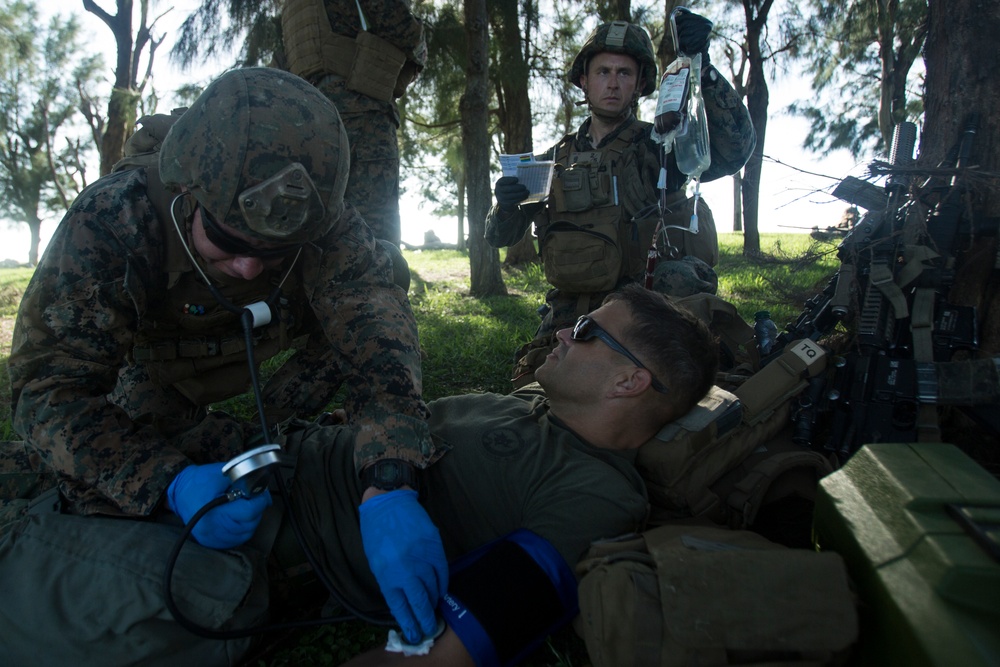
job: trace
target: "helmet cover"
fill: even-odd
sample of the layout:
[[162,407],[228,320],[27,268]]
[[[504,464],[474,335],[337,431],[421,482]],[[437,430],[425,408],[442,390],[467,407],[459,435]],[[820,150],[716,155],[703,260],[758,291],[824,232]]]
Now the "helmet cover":
[[233,69],[214,80],[171,128],[163,142],[159,159],[160,177],[165,184],[186,187],[212,218],[252,238],[270,243],[297,244],[313,241],[323,236],[342,215],[349,168],[349,149],[347,136],[335,106],[311,84],[294,75],[271,67]]
[[639,26],[623,21],[615,21],[600,25],[592,32],[573,61],[567,75],[569,82],[581,88],[580,77],[585,73],[588,62],[594,55],[605,52],[629,55],[637,61],[640,67],[640,75],[643,79],[643,87],[638,93],[642,96],[650,95],[657,87],[657,67],[652,42],[646,31]]

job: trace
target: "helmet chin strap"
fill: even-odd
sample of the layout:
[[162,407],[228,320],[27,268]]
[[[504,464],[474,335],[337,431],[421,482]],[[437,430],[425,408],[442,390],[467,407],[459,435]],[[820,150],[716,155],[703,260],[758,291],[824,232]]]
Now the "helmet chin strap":
[[301,254],[302,250],[300,247],[284,276],[265,301],[243,307],[235,305],[224,296],[211,281],[204,271],[192,252],[175,213],[176,202],[191,192],[185,191],[176,196],[172,201],[169,209],[173,224],[184,249],[193,266],[201,276],[212,295],[223,308],[232,313],[242,315],[245,310],[249,310],[252,315],[262,314],[255,317],[262,325],[270,322],[270,315],[280,295],[282,286],[291,273]]

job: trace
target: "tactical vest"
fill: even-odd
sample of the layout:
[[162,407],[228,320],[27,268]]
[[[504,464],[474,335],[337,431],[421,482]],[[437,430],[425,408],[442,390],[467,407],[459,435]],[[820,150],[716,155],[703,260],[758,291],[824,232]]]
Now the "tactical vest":
[[332,29],[323,0],[286,0],[281,15],[283,40],[289,71],[313,83],[325,75],[332,74],[345,79],[347,88],[378,100],[389,102],[403,93],[416,74],[416,69],[406,66],[407,60],[403,51],[387,41],[363,29],[354,38],[336,34]]
[[649,130],[650,123],[635,121],[604,147],[593,151],[579,152],[573,149],[575,135],[566,135],[554,150],[558,173],[554,174],[548,206],[547,220],[535,222],[547,282],[562,290],[579,293],[611,291],[624,276],[641,275],[656,222],[656,215],[637,221],[626,213],[625,184],[628,180],[641,178],[635,160],[628,162],[630,168],[626,169],[624,155],[640,134]]
[[[147,167],[147,191],[161,225],[163,248],[162,270],[166,275],[166,290],[159,298],[150,300],[147,311],[141,315],[129,362],[143,365],[152,381],[159,386],[172,386],[194,403],[202,406],[240,394],[248,389],[250,380],[245,338],[239,316],[226,310],[210,293],[199,273],[195,271],[173,224],[169,210],[174,194],[160,183],[157,167]],[[253,330],[255,362],[260,363],[293,346],[293,337],[303,329],[304,309],[298,299],[284,297],[275,299],[271,324]],[[216,286],[231,303],[241,306],[270,298],[284,274],[284,269],[266,271],[252,281],[239,280]],[[296,295],[302,282],[294,269],[282,286],[281,295]]]

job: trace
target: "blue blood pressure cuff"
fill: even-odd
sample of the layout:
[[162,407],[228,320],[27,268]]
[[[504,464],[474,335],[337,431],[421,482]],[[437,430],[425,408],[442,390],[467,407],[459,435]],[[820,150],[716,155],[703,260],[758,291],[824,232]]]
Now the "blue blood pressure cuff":
[[578,612],[577,581],[571,568],[549,542],[529,530],[519,530],[483,546],[452,563],[449,575],[449,590],[439,603],[438,611],[462,642],[479,667],[497,667],[516,664],[528,656],[553,632],[572,620]]

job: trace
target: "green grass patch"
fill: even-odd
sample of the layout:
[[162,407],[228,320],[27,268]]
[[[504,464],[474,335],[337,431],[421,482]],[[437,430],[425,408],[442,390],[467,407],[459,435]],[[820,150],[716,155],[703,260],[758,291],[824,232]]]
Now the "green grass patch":
[[808,234],[761,234],[761,256],[749,258],[743,255],[743,235],[738,233],[719,234],[720,248],[720,261],[716,269],[719,276],[719,295],[735,304],[743,318],[751,324],[754,319],[754,312],[767,309],[780,329],[797,318],[806,300],[823,289],[840,264],[836,256],[836,244],[813,240]]
[[0,269],[0,318],[14,317],[25,289],[35,269],[20,267],[14,268]]

